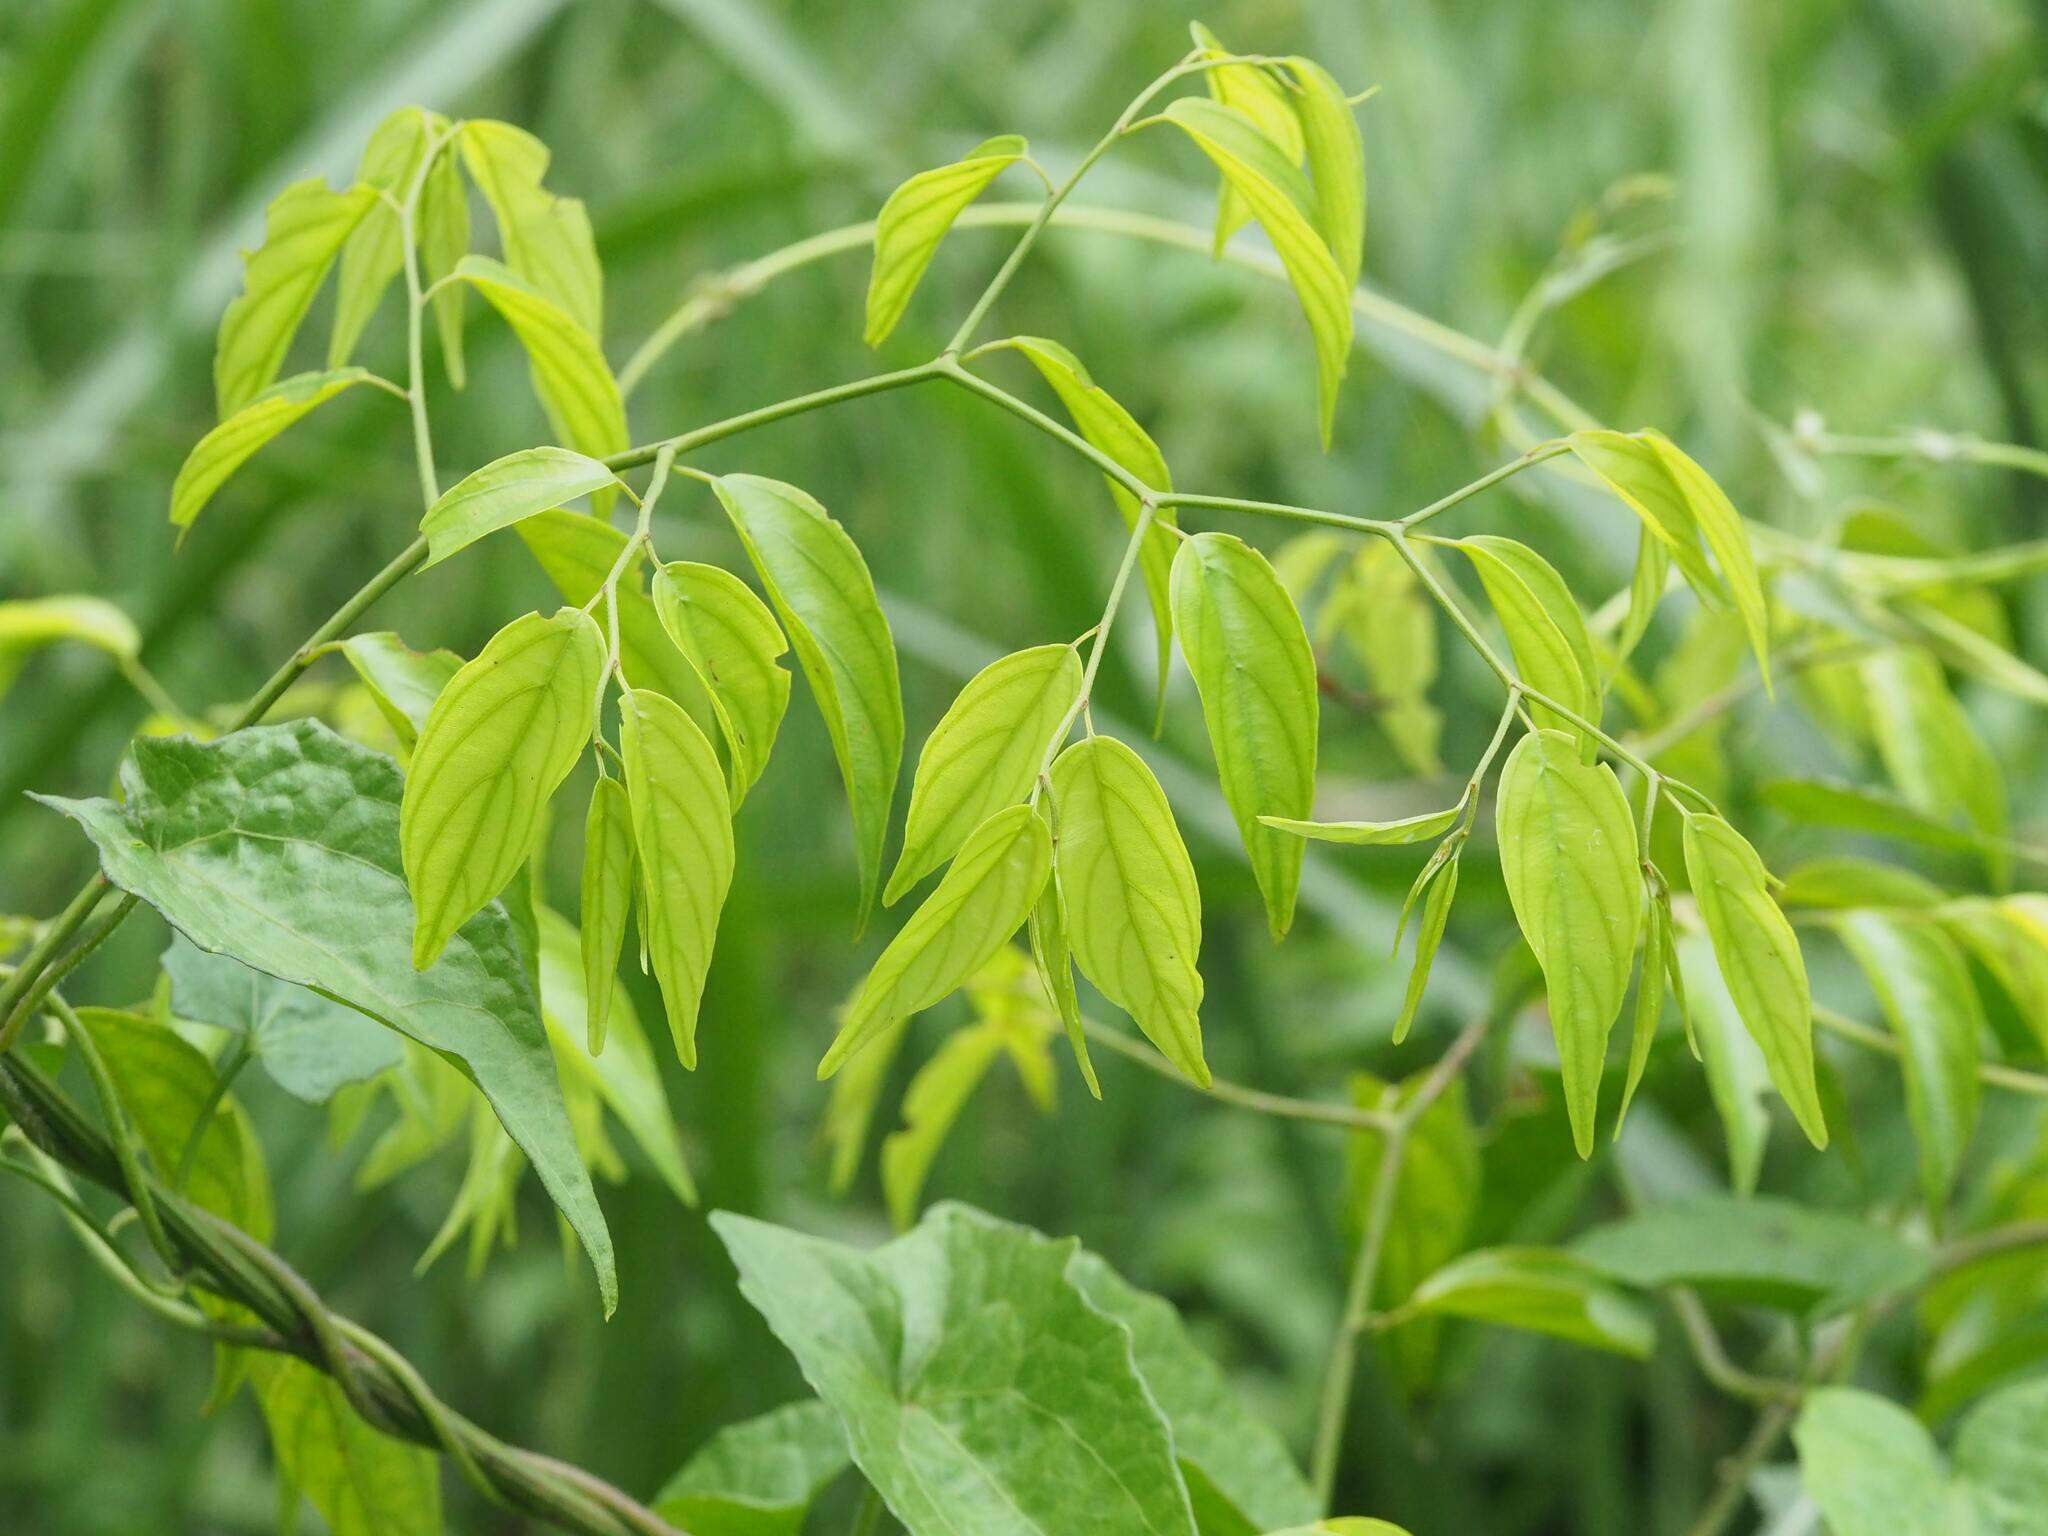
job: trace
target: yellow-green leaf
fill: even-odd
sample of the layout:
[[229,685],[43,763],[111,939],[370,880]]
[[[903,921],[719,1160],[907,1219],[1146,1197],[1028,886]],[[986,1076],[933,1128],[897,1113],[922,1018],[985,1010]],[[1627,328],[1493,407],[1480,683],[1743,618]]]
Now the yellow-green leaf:
[[1171,572],[1175,629],[1198,688],[1224,794],[1238,826],[1276,939],[1286,934],[1293,918],[1304,848],[1302,840],[1261,824],[1263,817],[1305,818],[1313,805],[1319,704],[1316,666],[1307,635],[1290,596],[1263,555],[1229,534],[1201,533],[1183,541]]
[[680,1061],[692,1069],[696,1062],[695,1030],[703,986],[713,950],[720,914],[731,882],[735,856],[725,779],[709,740],[677,703],[645,689],[633,688],[621,697],[621,746],[645,901],[647,946]]
[[[463,257],[452,275],[476,288],[512,327],[528,356],[537,395],[558,439],[596,459],[623,452],[628,445],[624,403],[615,379],[592,333],[568,310],[500,262],[472,255]],[[601,491],[592,496],[592,509],[602,517],[611,506],[611,492]]]
[[[1300,166],[1304,153],[1304,127],[1285,88],[1263,64],[1218,64],[1203,71],[1210,95],[1217,102],[1246,114],[1292,163]],[[1231,235],[1254,215],[1240,193],[1226,180],[1219,193],[1213,248],[1219,254]],[[1190,32],[1198,51],[1207,60],[1221,60],[1233,54],[1208,28],[1198,21],[1190,23]]]
[[1417,777],[1435,777],[1443,771],[1438,752],[1443,718],[1427,696],[1439,673],[1437,609],[1405,561],[1384,541],[1367,539],[1351,561],[1319,617],[1319,630],[1335,630],[1363,667],[1380,707],[1374,716],[1401,762]]
[[131,661],[140,653],[140,634],[127,615],[110,603],[95,597],[68,595],[0,602],[0,694],[4,692],[29,654],[49,644],[70,641],[92,646],[121,661]]
[[1084,973],[1111,1002],[1127,1011],[1168,1060],[1202,1086],[1211,1080],[1203,1055],[1199,1018],[1204,986],[1196,968],[1201,939],[1201,906],[1194,871],[1166,797],[1150,769],[1127,744],[1097,735],[1070,746],[1054,764],[1051,778],[1058,822],[1057,864],[1074,957]]
[[1621,1100],[1616,1116],[1614,1135],[1618,1139],[1627,1113],[1647,1066],[1661,1017],[1668,975],[1672,969],[1672,936],[1667,897],[1653,896],[1649,904],[1648,927],[1637,978],[1637,995],[1633,1015],[1630,1048]]
[[1026,140],[1013,134],[983,141],[958,162],[917,173],[897,188],[886,201],[876,221],[874,257],[866,303],[865,343],[878,346],[895,327],[940,244],[956,218],[1004,170],[1027,154]]
[[1521,739],[1500,775],[1496,817],[1503,875],[1519,925],[1544,972],[1552,1024],[1561,1062],[1565,1100],[1579,1154],[1590,1156],[1606,1042],[1625,995],[1640,926],[1642,894],[1633,817],[1622,790],[1606,764],[1584,764],[1572,736],[1544,729]]
[[727,752],[731,800],[736,809],[765,768],[791,693],[791,674],[776,662],[790,647],[771,610],[739,578],[720,568],[688,561],[664,565],[653,578],[652,597],[663,628],[690,664],[706,691]]
[[817,1073],[824,1079],[879,1031],[942,1000],[982,967],[1025,922],[1047,879],[1052,855],[1047,829],[1032,807],[1019,804],[995,813],[968,838],[939,884],[883,952],[843,1017],[840,1029]]
[[352,636],[340,643],[340,649],[406,753],[412,750],[437,698],[463,664],[461,657],[442,648],[424,653],[411,650],[395,632],[372,632]]
[[1366,173],[1363,142],[1352,105],[1339,84],[1322,67],[1310,59],[1298,57],[1287,61],[1299,88],[1295,104],[1316,201],[1317,225],[1349,287],[1356,288],[1361,273],[1366,215]]
[[962,1029],[949,1036],[917,1072],[906,1089],[902,1104],[904,1126],[884,1139],[880,1156],[882,1186],[893,1223],[899,1231],[908,1229],[916,1221],[919,1199],[928,1171],[965,1104],[1005,1046],[1000,1026],[982,1024]]
[[[384,293],[403,267],[402,224],[397,210],[381,198],[372,203],[342,248],[336,286],[336,298],[326,366],[333,370],[346,365]],[[368,138],[356,175],[356,185],[370,187],[403,204],[418,176],[422,158],[432,137],[446,131],[446,121],[417,107],[402,107],[386,117]]]
[[1748,842],[1722,818],[1690,813],[1684,817],[1683,846],[1688,877],[1722,977],[1740,1020],[1763,1054],[1771,1079],[1814,1146],[1825,1147],[1828,1137],[1814,1073],[1811,996],[1806,969],[1794,931],[1768,892],[1765,866]]
[[971,678],[934,728],[919,757],[913,781],[902,850],[882,900],[890,906],[930,872],[952,857],[972,832],[998,810],[1024,800],[1049,752],[1054,731],[1065,721],[1079,696],[1083,668],[1073,646],[1059,644],[1030,648],[998,659]]
[[441,284],[469,251],[470,225],[468,199],[455,153],[437,155],[422,187],[418,211],[418,242],[426,280],[436,288],[431,301],[440,340],[444,367],[451,382],[460,390],[466,382],[463,343],[465,292],[459,284]]
[[379,1432],[358,1416],[339,1385],[320,1370],[285,1355],[266,1355],[255,1361],[251,1371],[277,1459],[280,1478],[312,1503],[334,1536],[439,1536],[443,1528],[438,1465],[429,1451]]
[[805,492],[787,484],[750,475],[728,475],[714,486],[775,606],[826,721],[851,806],[861,878],[860,914],[863,925],[877,891],[890,806],[901,761],[904,726],[895,646],[865,561],[844,528]]
[[217,338],[214,372],[218,412],[229,418],[269,387],[277,378],[295,334],[343,244],[378,198],[374,188],[356,185],[338,193],[317,176],[289,185],[267,208],[264,242],[246,256],[243,291],[224,311]]
[[373,381],[373,376],[358,367],[296,375],[252,399],[205,435],[189,453],[177,475],[171,492],[169,521],[182,530],[189,527],[221,485],[260,448],[312,410],[352,386]]
[[1067,937],[1066,905],[1059,871],[1056,863],[1027,922],[1027,942],[1039,982],[1061,1022],[1091,1097],[1102,1099],[1099,1081],[1089,1054],[1073,974],[1071,945]]
[[1453,852],[1430,884],[1423,908],[1414,960],[1402,1005],[1392,1032],[1393,1043],[1400,1044],[1405,1040],[1423,999],[1435,954],[1441,943],[1457,888],[1459,859]]
[[586,814],[584,856],[580,888],[580,952],[587,1008],[586,1035],[589,1054],[594,1057],[604,1050],[617,967],[636,887],[634,832],[631,803],[625,788],[614,778],[599,776]]
[[1264,228],[1289,277],[1310,326],[1318,359],[1319,422],[1323,443],[1329,445],[1337,394],[1348,364],[1353,331],[1352,287],[1313,223],[1314,193],[1306,178],[1256,122],[1240,111],[1197,97],[1181,97],[1169,104],[1160,117],[1185,131],[1222,172],[1226,181]]
[[[1503,537],[1475,536],[1457,541],[1457,547],[1473,562],[1508,638],[1520,677],[1527,686],[1597,724],[1601,691],[1597,664],[1581,610],[1559,573],[1530,548]],[[1582,750],[1589,751],[1593,743],[1579,727],[1550,710],[1535,706],[1538,721],[1582,738]]]
[[1449,830],[1462,814],[1462,805],[1386,822],[1351,821],[1326,823],[1267,816],[1259,818],[1269,827],[1301,837],[1336,844],[1359,845],[1404,845],[1429,840]]
[[[1015,337],[1004,343],[1031,361],[1058,396],[1083,437],[1155,493],[1172,489],[1170,470],[1155,442],[1120,403],[1093,381],[1080,359],[1061,343],[1038,337]],[[1174,513],[1172,508],[1156,508],[1152,527],[1140,552],[1140,566],[1155,627],[1158,670],[1157,710],[1163,714],[1172,643],[1171,570],[1175,556]],[[1137,496],[1114,478],[1106,477],[1113,500],[1129,529],[1135,529],[1141,509]]]
[[465,122],[459,132],[462,159],[496,219],[504,264],[566,313],[594,342],[602,337],[603,277],[583,202],[551,194],[541,185],[551,156],[540,140],[518,127],[491,119]]
[[1402,1310],[1420,1316],[1458,1316],[1550,1335],[1577,1344],[1645,1360],[1655,1344],[1655,1326],[1641,1305],[1607,1282],[1596,1270],[1564,1250],[1527,1247],[1503,1247],[1473,1251],[1438,1270],[1419,1285]]
[[428,567],[438,563],[486,535],[615,484],[615,476],[604,465],[583,454],[557,447],[534,447],[506,455],[474,471],[432,503],[420,526],[429,543]]
[[402,861],[415,906],[414,964],[423,970],[440,954],[449,937],[506,886],[538,845],[547,801],[592,737],[605,655],[603,633],[591,616],[566,607],[550,617],[529,613],[506,626],[443,688],[421,732],[405,784],[400,825]]

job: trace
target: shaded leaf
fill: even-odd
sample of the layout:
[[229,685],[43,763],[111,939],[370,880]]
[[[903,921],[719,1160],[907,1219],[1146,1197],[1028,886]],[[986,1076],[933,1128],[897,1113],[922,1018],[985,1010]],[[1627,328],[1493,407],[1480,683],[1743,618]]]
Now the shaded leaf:
[[[379,199],[372,202],[342,247],[326,367],[333,369],[346,365],[382,297],[403,266],[403,235],[400,217],[391,204]],[[417,107],[402,107],[388,115],[368,138],[354,179],[358,187],[371,187],[402,205],[416,181],[431,136],[447,131],[446,121]]]
[[449,650],[413,651],[393,632],[370,632],[349,637],[338,646],[406,752],[413,749],[437,698],[464,664],[461,657]]
[[664,1486],[654,1500],[655,1513],[695,1536],[796,1536],[819,1493],[851,1465],[845,1434],[832,1410],[821,1402],[811,1401],[792,1404],[718,1430]]
[[438,1464],[431,1451],[381,1434],[358,1416],[333,1378],[289,1356],[265,1355],[251,1369],[282,1477],[313,1504],[334,1536],[440,1536],[442,1519]]
[[1597,1271],[1562,1250],[1522,1247],[1476,1250],[1437,1270],[1419,1285],[1402,1310],[1411,1315],[1464,1317],[1532,1331],[1639,1359],[1647,1358],[1654,1347],[1655,1331],[1651,1319],[1639,1305],[1603,1280]]
[[904,1126],[884,1139],[880,1156],[882,1186],[892,1220],[899,1232],[909,1228],[916,1219],[919,1199],[929,1169],[959,1114],[1003,1048],[1001,1030],[983,1023],[953,1032],[917,1071],[905,1091],[902,1106]]

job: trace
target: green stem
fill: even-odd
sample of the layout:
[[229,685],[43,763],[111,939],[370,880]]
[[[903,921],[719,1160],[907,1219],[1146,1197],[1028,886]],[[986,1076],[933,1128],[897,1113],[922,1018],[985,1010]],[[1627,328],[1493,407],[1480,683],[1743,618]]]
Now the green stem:
[[1148,499],[1142,502],[1110,589],[1102,617],[1097,626],[1077,696],[1053,732],[1043,755],[1033,793],[1033,804],[1045,786],[1052,763],[1076,721],[1089,706],[1093,688],[1117,612],[1145,540],[1151,530],[1155,514],[1154,504]]
[[696,429],[628,449],[603,460],[606,467],[615,471],[650,464],[665,447],[679,456],[722,439],[819,408],[924,382],[948,372],[937,359],[913,367],[869,376],[769,405]]
[[18,1010],[16,1005],[30,990],[56,954],[85,923],[109,887],[103,876],[96,871],[62,911],[52,919],[0,988],[0,1055],[4,1055],[15,1041],[29,1014]]
[[[1898,1057],[1904,1050],[1898,1040],[1888,1033],[1817,1003],[1812,1010],[1813,1024],[1826,1031],[1875,1052]],[[1988,1086],[2036,1097],[2048,1098],[2048,1075],[1994,1063],[1980,1063],[1975,1071],[1978,1080]]]
[[1401,519],[1398,525],[1403,529],[1412,529],[1533,465],[1569,452],[1570,444],[1561,440],[1550,440],[1532,447],[1519,456],[1431,504]]

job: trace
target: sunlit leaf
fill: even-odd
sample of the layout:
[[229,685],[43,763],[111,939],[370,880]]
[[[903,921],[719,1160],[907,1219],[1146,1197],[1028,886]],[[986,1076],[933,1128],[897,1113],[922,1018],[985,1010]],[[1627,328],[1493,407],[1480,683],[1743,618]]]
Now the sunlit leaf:
[[1637,976],[1637,995],[1633,1015],[1630,1047],[1621,1101],[1616,1116],[1614,1135],[1618,1138],[1632,1102],[1648,1064],[1662,1014],[1668,972],[1671,967],[1671,921],[1666,898],[1654,895],[1649,905],[1647,932]]
[[721,913],[733,873],[735,855],[725,780],[709,740],[673,700],[635,687],[621,697],[621,747],[646,907],[648,949],[679,1058],[685,1067],[696,1066],[696,1019]]
[[1184,541],[1173,566],[1172,593],[1175,632],[1198,687],[1224,793],[1236,821],[1266,907],[1269,929],[1277,940],[1292,923],[1304,848],[1301,840],[1259,824],[1264,817],[1305,818],[1314,800],[1319,692],[1314,657],[1294,603],[1264,556],[1230,535],[1203,532]]
[[819,1066],[819,1077],[828,1077],[878,1031],[941,1000],[966,981],[1024,924],[1048,877],[1052,853],[1046,826],[1031,806],[1019,804],[995,813],[968,838],[939,884],[886,948],[844,1015],[839,1032]]
[[585,821],[584,861],[580,883],[580,943],[584,987],[589,1003],[585,1041],[590,1055],[599,1056],[604,1050],[617,966],[637,887],[635,840],[631,803],[621,782],[601,774],[594,786]]
[[444,367],[451,382],[460,390],[466,382],[463,336],[465,293],[460,284],[442,284],[470,249],[470,222],[467,192],[463,184],[457,153],[438,154],[422,187],[418,212],[418,241],[425,279],[435,289],[431,301],[440,341]]
[[616,477],[605,466],[582,454],[555,447],[535,447],[504,456],[475,471],[440,496],[426,512],[420,527],[429,544],[428,567],[436,564],[488,534],[613,485]]
[[1081,692],[1082,666],[1076,649],[1064,644],[1035,647],[1000,658],[972,677],[934,728],[919,757],[913,781],[902,851],[883,898],[890,905],[956,852],[971,833],[998,810],[1026,798],[1050,748],[1054,731],[1066,720]]
[[1185,1074],[1206,1086],[1211,1076],[1203,1057],[1199,1019],[1203,985],[1195,965],[1201,942],[1201,902],[1193,868],[1164,793],[1151,771],[1131,748],[1112,738],[1096,735],[1067,748],[1053,766],[1052,785],[1058,815],[1057,871],[1066,904],[1069,940],[1079,968],[1111,1002],[1129,1012],[1150,1041]]
[[1459,861],[1455,854],[1446,861],[1430,883],[1423,905],[1414,958],[1402,1005],[1393,1026],[1392,1039],[1396,1045],[1405,1040],[1424,997],[1433,961],[1443,937],[1457,889]]
[[[1532,550],[1509,539],[1476,535],[1459,541],[1456,546],[1471,559],[1506,633],[1523,683],[1597,724],[1601,689],[1597,664],[1581,610],[1558,572]],[[1580,728],[1541,706],[1534,707],[1537,720],[1569,734],[1583,736]],[[1581,750],[1592,745],[1587,737]]]
[[1315,191],[1278,145],[1246,114],[1203,98],[1183,97],[1173,100],[1159,116],[1183,130],[1221,170],[1227,183],[1265,230],[1279,256],[1309,322],[1318,358],[1318,392],[1321,435],[1327,447],[1333,425],[1337,392],[1348,365],[1353,327],[1351,286],[1313,222]]
[[400,856],[401,780],[392,761],[304,719],[284,726],[247,728],[206,744],[183,738],[138,740],[122,770],[123,801],[48,801],[81,822],[98,847],[108,879],[146,900],[199,946],[342,1001],[459,1063],[490,1103],[584,1243],[609,1311],[617,1297],[610,1241],[563,1111],[548,1042],[508,917],[492,904],[465,923],[436,964],[421,972],[411,964],[411,905]]
[[1367,672],[1376,705],[1374,717],[1402,763],[1417,777],[1431,777],[1443,772],[1438,753],[1443,718],[1427,697],[1440,671],[1436,608],[1405,561],[1385,541],[1369,540],[1355,554],[1324,611],[1324,622],[1331,625]]
[[359,185],[337,193],[317,176],[291,184],[268,206],[263,243],[247,255],[242,292],[224,311],[217,338],[214,372],[218,412],[224,418],[232,417],[276,381],[292,341],[342,245],[378,199],[374,188]]
[[592,616],[564,607],[552,616],[530,613],[505,626],[442,690],[422,729],[407,776],[400,832],[406,874],[417,914],[413,940],[415,966],[423,970],[439,955],[450,936],[509,883],[537,846],[548,799],[583,753],[592,737],[605,653],[603,634]]
[[1462,806],[1452,807],[1386,822],[1314,822],[1267,816],[1260,818],[1267,826],[1305,838],[1336,844],[1385,846],[1411,844],[1432,839],[1449,830],[1462,815]]
[[1595,1269],[1562,1250],[1525,1247],[1506,1247],[1473,1251],[1434,1272],[1418,1286],[1401,1311],[1410,1315],[1463,1317],[1550,1335],[1578,1344],[1642,1359],[1654,1348],[1655,1328],[1643,1307],[1605,1281]]
[[901,762],[904,723],[894,642],[865,561],[844,528],[805,492],[787,484],[750,475],[727,475],[714,485],[779,615],[825,719],[852,809],[861,883],[860,913],[863,924],[876,896],[890,807]]
[[1366,212],[1366,173],[1363,142],[1352,106],[1339,83],[1311,59],[1297,57],[1287,61],[1298,87],[1295,105],[1315,196],[1316,224],[1348,286],[1356,288],[1362,267]]
[[957,162],[918,173],[899,186],[886,201],[875,223],[874,258],[866,302],[865,343],[878,346],[898,323],[924,273],[953,222],[1000,173],[1028,153],[1025,139],[1014,134],[987,139]]
[[1979,1097],[1980,1038],[1988,1029],[1966,961],[1954,943],[1935,926],[1874,911],[1845,913],[1836,929],[1859,963],[1899,1044],[1908,1117],[1917,1147],[1922,1190],[1937,1219],[1947,1203],[1975,1127]]
[[551,155],[538,138],[510,124],[491,120],[464,122],[458,134],[462,159],[497,222],[504,265],[567,314],[594,343],[602,337],[603,301],[602,275],[587,214],[580,200],[556,196],[541,186]]
[[416,180],[431,137],[446,131],[446,123],[417,107],[402,107],[387,116],[370,134],[356,172],[356,186],[375,188],[393,201],[374,200],[342,248],[336,286],[336,299],[326,365],[330,369],[345,366],[352,358],[361,335],[393,279],[403,270],[402,222],[392,203],[403,204]]
[[[1046,338],[1024,336],[1004,342],[1031,361],[1058,396],[1083,438],[1156,493],[1172,489],[1171,473],[1156,443],[1119,402],[1094,381],[1078,357],[1063,344]],[[1172,528],[1177,522],[1172,507],[1155,508],[1153,525],[1140,552],[1140,567],[1154,624],[1158,664],[1157,706],[1162,720],[1172,643],[1171,571],[1176,552]],[[1141,511],[1137,497],[1119,481],[1106,477],[1112,499],[1129,529],[1135,529]]]
[[[1239,111],[1252,120],[1292,165],[1300,166],[1304,157],[1304,126],[1286,90],[1264,64],[1220,64],[1202,71],[1212,99]],[[1220,254],[1231,235],[1254,216],[1241,194],[1226,180],[1219,194],[1213,248]],[[1231,51],[1200,21],[1189,24],[1197,51],[1208,60],[1231,57]]]
[[1575,740],[1563,733],[1545,730],[1528,734],[1515,746],[1501,775],[1496,815],[1503,874],[1519,925],[1545,972],[1552,1027],[1556,1037],[1574,1140],[1582,1157],[1590,1154],[1608,1033],[1623,1001],[1640,927],[1642,897],[1633,814],[1609,767],[1582,763]]
[[189,527],[220,487],[258,450],[313,409],[355,385],[373,381],[371,375],[357,367],[328,372],[299,374],[252,398],[205,435],[189,453],[175,478],[170,499],[169,522],[183,530]]
[[690,562],[675,562],[662,566],[653,577],[652,597],[664,630],[693,667],[707,694],[727,752],[731,797],[736,808],[764,771],[790,696],[791,676],[776,660],[790,648],[770,609],[744,583],[723,568]]
[[1796,935],[1769,893],[1765,868],[1750,844],[1720,817],[1690,813],[1684,817],[1683,842],[1687,874],[1726,987],[1742,1022],[1761,1050],[1773,1081],[1813,1145],[1824,1148],[1828,1138],[1814,1076],[1810,988]]

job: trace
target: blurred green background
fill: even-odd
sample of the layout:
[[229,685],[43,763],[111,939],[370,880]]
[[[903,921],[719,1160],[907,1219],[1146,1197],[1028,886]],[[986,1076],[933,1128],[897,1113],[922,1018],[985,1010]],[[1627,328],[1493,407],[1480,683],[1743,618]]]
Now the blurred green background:
[[[1757,423],[1815,410],[1843,432],[1930,425],[2039,445],[2048,404],[2048,122],[2036,9],[1988,0],[1586,0],[1566,6],[1377,0],[1086,1],[366,0],[19,0],[0,9],[0,597],[93,592],[137,618],[148,665],[189,710],[239,699],[410,534],[419,514],[402,419],[388,400],[348,398],[253,461],[174,556],[166,489],[211,416],[211,335],[269,196],[308,171],[346,179],[368,128],[401,103],[521,123],[555,149],[551,184],[588,200],[608,278],[605,345],[616,366],[703,276],[872,212],[900,178],[997,132],[1022,131],[1055,172],[1071,164],[1141,84],[1183,52],[1196,14],[1236,49],[1313,54],[1353,90],[1370,84],[1368,282],[1424,314],[1492,343],[1570,243],[1632,258],[1537,327],[1533,361],[1606,422],[1670,430],[1757,516],[1812,532],[1852,496],[1877,495],[1937,535],[1972,547],[2044,531],[2042,495],[1994,473],[1862,468],[1801,489],[1780,474]],[[648,1493],[715,1427],[799,1395],[797,1371],[740,1299],[707,1225],[643,1173],[607,1191],[624,1301],[609,1325],[531,1186],[519,1243],[471,1282],[457,1255],[412,1273],[461,1176],[459,1149],[367,1199],[350,1191],[363,1143],[332,1149],[321,1115],[246,1081],[279,1188],[279,1248],[345,1311],[393,1338],[452,1402],[495,1430]],[[1100,1105],[1066,1066],[1050,1122],[1000,1072],[982,1089],[927,1188],[1089,1242],[1138,1282],[1172,1296],[1253,1401],[1302,1445],[1344,1273],[1343,1146],[1328,1130],[1246,1118],[1105,1057]],[[1309,342],[1284,288],[1186,252],[1057,230],[1000,305],[993,330],[1062,337],[1161,440],[1181,486],[1398,516],[1497,463],[1489,379],[1368,330],[1327,456],[1315,448]],[[745,436],[705,458],[802,484],[849,526],[877,575],[901,644],[912,754],[966,673],[1001,650],[1070,637],[1095,621],[1122,536],[1096,478],[964,395],[921,393],[867,401]],[[1747,1422],[1668,1347],[1647,1368],[1480,1332],[1456,1335],[1430,1390],[1411,1400],[1368,1364],[1339,1503],[1434,1535],[1680,1532]],[[0,1186],[0,1529],[46,1536],[263,1532],[275,1524],[267,1451],[247,1400],[208,1419],[206,1347],[153,1322],[89,1264],[44,1201]],[[852,840],[823,728],[800,698],[774,765],[738,820],[740,864],[704,1006],[701,1069],[667,1076],[706,1203],[873,1241],[887,1232],[871,1166],[846,1202],[826,1193],[814,1067],[841,1000],[894,922],[855,942]],[[1398,852],[1313,861],[1301,926],[1284,949],[1268,942],[1182,674],[1156,753],[1203,878],[1209,1055],[1221,1073],[1283,1092],[1336,1094],[1352,1070],[1414,1071],[1484,999],[1513,927],[1489,861],[1473,860],[1422,1025],[1398,1051],[1385,1039],[1405,970],[1383,959],[1415,859]],[[65,649],[38,658],[0,705],[0,912],[48,914],[90,867],[84,841],[21,792],[100,793],[146,707],[100,657]],[[631,401],[639,441],[868,371],[858,332],[867,263],[856,253],[796,273],[674,349]],[[1574,1162],[1553,1101],[1508,1097],[1494,1060],[1481,1236],[1542,1238],[1614,1203],[1600,1165]],[[516,540],[499,540],[404,587],[369,623],[464,652],[551,593]],[[545,435],[512,340],[472,304],[467,392],[429,371],[444,478]],[[1521,530],[1594,602],[1626,581],[1632,546],[1620,511],[1497,496],[1460,515],[1464,529]],[[1364,708],[1326,701],[1326,804],[1404,810],[1439,803],[1443,786],[1411,780]],[[1211,175],[1186,147],[1148,134],[1106,162],[1079,198],[1209,224]],[[934,350],[990,273],[1007,237],[979,230],[949,240],[884,361]],[[1696,1074],[1652,1077],[1671,1178],[1718,1177],[1720,1154]],[[1444,758],[1460,781],[1498,711],[1495,685],[1446,639]],[[136,920],[70,989],[77,1000],[125,1002],[147,989],[164,932]],[[738,555],[703,491],[679,485],[656,525],[664,557]],[[1151,639],[1124,625],[1100,695],[1107,718],[1144,717]],[[2042,796],[2024,721],[1993,717],[2023,822]],[[1816,750],[1756,710],[1727,743],[1739,762]],[[1780,1140],[1766,1181],[1824,1195],[1846,1175]],[[901,1080],[957,1015],[921,1020],[877,1117],[893,1125]],[[516,1530],[449,1480],[452,1530]],[[563,816],[549,893],[571,905],[578,830]],[[1879,1122],[1866,1155],[1910,1182],[1901,1134]],[[363,361],[403,372],[388,307]]]

